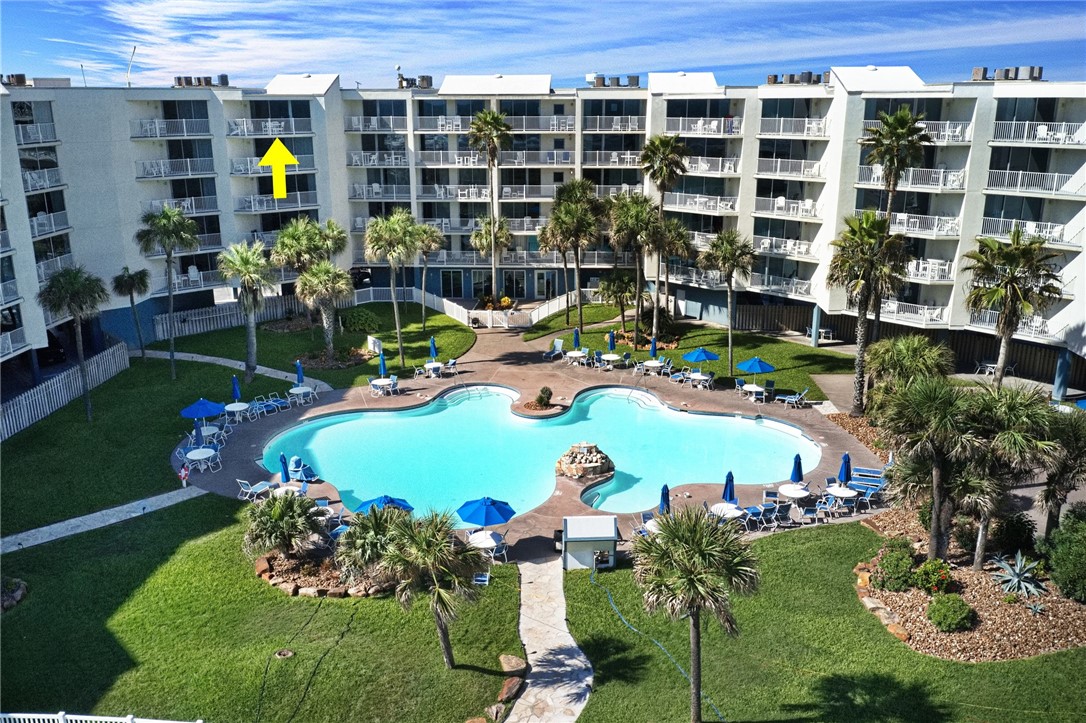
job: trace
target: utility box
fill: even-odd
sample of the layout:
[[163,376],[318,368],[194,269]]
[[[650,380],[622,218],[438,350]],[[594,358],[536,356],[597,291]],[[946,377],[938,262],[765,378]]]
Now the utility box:
[[580,516],[563,518],[562,541],[562,561],[564,570],[577,569],[608,568],[614,567],[619,536],[617,516]]

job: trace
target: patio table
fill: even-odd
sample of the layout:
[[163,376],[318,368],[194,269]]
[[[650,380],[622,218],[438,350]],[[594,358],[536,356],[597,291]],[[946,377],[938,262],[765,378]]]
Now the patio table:
[[805,497],[810,496],[811,492],[808,488],[797,484],[783,484],[778,489],[778,493],[791,499],[801,499]]
[[371,384],[376,387],[381,389],[384,395],[391,395],[392,380],[389,378],[380,378],[372,381]]
[[436,362],[427,362],[423,365],[429,376],[433,378],[438,378],[444,363],[434,361]]
[[567,363],[571,365],[577,363],[586,357],[586,353],[579,350],[573,350],[566,353],[565,356]]
[[210,459],[216,454],[215,450],[208,448],[197,448],[186,453],[186,460],[193,463],[200,471],[206,470]]
[[721,502],[713,505],[710,509],[711,512],[719,517],[726,519],[732,519],[741,516],[744,512],[737,505],[725,502]]
[[859,493],[857,490],[840,485],[833,485],[826,488],[825,492],[836,497],[849,498],[857,496]]
[[499,533],[491,531],[478,531],[470,535],[468,539],[468,543],[473,546],[480,549],[495,549],[502,541],[502,537]]
[[660,370],[664,367],[664,362],[657,360],[648,360],[644,362],[644,366],[646,370],[650,371],[654,374],[658,374]]
[[234,402],[225,406],[225,411],[231,415],[234,423],[240,423],[242,414],[249,408],[249,403],[243,402]]

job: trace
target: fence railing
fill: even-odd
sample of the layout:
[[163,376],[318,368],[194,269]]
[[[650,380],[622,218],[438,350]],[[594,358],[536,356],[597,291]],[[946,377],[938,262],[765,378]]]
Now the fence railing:
[[346,119],[346,131],[355,131],[378,132],[397,130],[406,130],[407,124],[407,120],[406,116],[351,116]]
[[742,119],[733,117],[712,118],[704,117],[668,117],[665,122],[665,129],[667,133],[672,134],[707,136],[736,135],[741,133],[742,127]]
[[1082,196],[1086,195],[1086,174],[1080,173],[1073,174],[990,170],[988,174],[987,189],[1026,191]]
[[[111,716],[99,716],[71,714],[60,712],[55,714],[43,713],[0,713],[0,723],[189,723],[166,720],[136,717],[131,715],[123,717]],[[199,719],[194,723],[203,723],[203,719]]]
[[[235,301],[214,306],[174,312],[175,328],[175,337],[187,336],[222,329],[243,326],[245,322],[245,315]],[[305,312],[305,306],[292,296],[265,297],[263,308],[257,314],[257,323],[282,318],[289,312],[300,314]],[[169,313],[154,316],[153,321],[156,341],[169,338]],[[347,305],[346,301],[339,306]]]
[[209,119],[149,119],[130,120],[131,138],[140,138],[181,137],[211,135]]
[[25,329],[20,327],[11,331],[0,333],[0,358],[5,358],[28,345],[26,340]]
[[[79,368],[76,366],[37,386],[3,403],[0,421],[0,440],[5,439],[37,422],[82,395],[82,382]],[[127,346],[123,343],[119,343],[102,352],[86,359],[90,388],[94,388],[108,380],[129,366]]]
[[[530,320],[533,325],[540,322],[541,320],[562,310],[569,306],[576,305],[576,298],[571,292],[561,294],[530,311]],[[592,303],[595,297],[596,291],[587,289],[580,289],[582,303]]]

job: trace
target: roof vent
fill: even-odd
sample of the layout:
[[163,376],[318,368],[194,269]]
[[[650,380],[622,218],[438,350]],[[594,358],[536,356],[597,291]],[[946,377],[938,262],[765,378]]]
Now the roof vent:
[[866,66],[866,70],[871,71],[876,71],[878,70],[877,66],[870,64]]

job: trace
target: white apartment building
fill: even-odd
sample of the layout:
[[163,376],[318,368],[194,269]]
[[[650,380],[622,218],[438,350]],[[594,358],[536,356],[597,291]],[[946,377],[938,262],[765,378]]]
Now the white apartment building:
[[[1006,240],[1016,223],[1059,253],[1064,296],[1055,306],[1023,323],[1017,338],[1049,378],[1058,365],[1063,382],[1086,388],[1086,82],[1045,82],[1037,68],[974,70],[974,80],[927,85],[908,68],[867,66],[771,77],[761,86],[721,86],[710,73],[650,73],[647,79],[588,77],[585,88],[552,89],[550,75],[446,76],[438,89],[424,75],[387,89],[344,89],[335,75],[276,76],[265,88],[233,88],[224,77],[181,78],[170,88],[78,88],[57,80],[26,81],[10,75],[0,92],[0,275],[3,290],[0,356],[5,372],[22,370],[38,379],[61,320],[45,314],[34,300],[40,285],[57,269],[78,263],[107,281],[125,266],[152,271],[152,293],[138,303],[145,330],[165,310],[166,278],[163,256],[141,256],[133,239],[143,212],[177,205],[199,224],[201,248],[176,260],[175,298],[179,310],[212,306],[228,287],[216,271],[216,255],[228,245],[258,236],[271,245],[280,226],[298,214],[336,221],[351,231],[352,245],[338,262],[376,285],[388,283],[387,269],[364,260],[366,221],[400,206],[446,233],[446,248],[428,258],[427,291],[469,300],[491,289],[490,260],[473,251],[468,239],[478,217],[489,214],[490,189],[485,157],[469,148],[466,135],[473,115],[485,107],[505,113],[514,137],[497,168],[500,212],[509,219],[516,244],[500,258],[500,290],[523,300],[551,298],[563,289],[561,258],[538,251],[537,232],[547,220],[556,186],[575,177],[592,179],[604,197],[636,191],[656,193],[640,171],[639,152],[652,134],[678,134],[689,149],[688,172],[663,200],[665,212],[682,219],[699,248],[721,229],[734,228],[753,239],[758,256],[755,273],[740,289],[741,303],[799,307],[791,316],[847,339],[855,325],[843,291],[825,284],[828,261],[845,217],[867,207],[886,211],[880,167],[867,162],[860,140],[882,111],[908,105],[920,114],[934,142],[902,180],[890,221],[916,256],[901,294],[881,304],[887,329],[916,328],[958,343],[960,356],[994,347],[995,314],[967,312],[960,257],[983,235]],[[727,321],[724,285],[716,275],[696,270],[692,260],[667,259],[675,310],[690,316]],[[257,162],[278,137],[300,161],[287,169],[287,198],[273,197],[271,171]],[[584,254],[582,284],[591,285],[614,268],[634,265],[629,253],[616,257],[603,240]],[[92,327],[134,343],[135,336],[127,299],[115,298]],[[422,287],[421,259],[407,272],[407,283]],[[290,270],[279,271],[279,283],[291,282]]]

